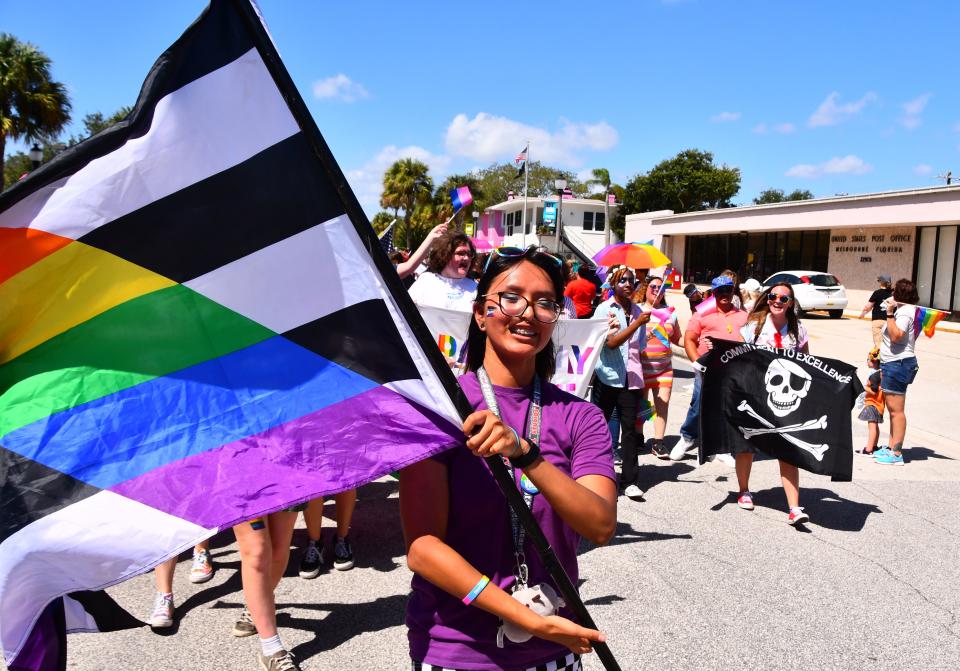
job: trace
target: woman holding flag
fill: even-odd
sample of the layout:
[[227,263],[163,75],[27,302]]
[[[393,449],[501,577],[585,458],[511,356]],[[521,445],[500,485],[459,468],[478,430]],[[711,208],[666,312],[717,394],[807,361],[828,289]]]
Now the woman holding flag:
[[653,422],[654,428],[651,451],[657,458],[678,461],[683,458],[684,450],[676,448],[668,453],[663,443],[673,382],[672,351],[671,344],[679,345],[681,334],[677,319],[664,300],[664,279],[654,275],[648,275],[641,284],[637,293],[640,309],[644,312],[651,313],[651,320],[647,328],[647,343],[640,356],[644,384],[643,393],[644,400],[651,394],[656,415]]
[[506,461],[525,500],[574,585],[578,580],[577,549],[581,536],[601,545],[610,540],[616,528],[616,486],[608,432],[601,412],[594,406],[548,383],[556,365],[552,337],[562,307],[563,279],[560,260],[532,247],[495,249],[480,280],[469,333],[468,373],[458,379],[474,411],[464,422],[465,443],[403,469],[400,480],[400,507],[409,568],[415,573],[406,618],[413,671],[481,669],[549,669],[579,671],[580,655],[591,651],[593,643],[604,640],[603,634],[571,622],[545,565],[525,534],[483,458],[497,455]]

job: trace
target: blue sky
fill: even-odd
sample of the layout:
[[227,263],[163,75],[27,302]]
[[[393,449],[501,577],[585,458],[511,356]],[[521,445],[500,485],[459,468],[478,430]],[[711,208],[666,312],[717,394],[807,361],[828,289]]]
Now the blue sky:
[[[746,204],[764,188],[807,189],[820,196],[936,185],[947,169],[960,175],[960,56],[955,47],[960,3],[931,2],[650,0],[604,3],[486,1],[463,7],[451,3],[359,2],[260,0],[261,8],[287,67],[368,214],[376,212],[382,171],[397,157],[414,156],[430,164],[434,178],[512,159],[530,137],[533,158],[577,172],[605,166],[619,183],[688,147],[713,151],[716,161],[741,168],[743,185],[735,201]],[[86,113],[132,105],[150,65],[202,10],[204,1],[175,0],[153,3],[106,0],[92,4],[57,0],[14,2],[0,3],[0,29],[37,45],[53,59],[54,76],[69,86],[77,121]]]

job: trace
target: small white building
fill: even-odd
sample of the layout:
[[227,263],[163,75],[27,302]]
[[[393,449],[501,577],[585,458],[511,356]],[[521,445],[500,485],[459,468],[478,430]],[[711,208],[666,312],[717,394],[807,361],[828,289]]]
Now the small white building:
[[[524,201],[523,197],[511,197],[507,200],[487,208],[480,218],[474,237],[488,242],[493,246],[507,245],[512,246],[538,245],[552,251],[557,251],[564,257],[592,263],[591,258],[608,244],[608,229],[607,213],[612,220],[619,206],[611,195],[609,205],[606,209],[602,200],[566,197],[560,201],[559,226],[556,221],[551,221],[551,211],[556,207],[557,197],[530,197],[526,199],[527,211],[525,228],[523,215]],[[614,232],[610,231],[609,242],[620,241]],[[558,242],[557,233],[558,227],[562,239]]]

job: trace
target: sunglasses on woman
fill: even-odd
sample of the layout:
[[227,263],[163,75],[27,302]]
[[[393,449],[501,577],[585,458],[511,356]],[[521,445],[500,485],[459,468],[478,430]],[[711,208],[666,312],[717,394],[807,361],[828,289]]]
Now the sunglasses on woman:
[[513,246],[504,246],[493,249],[488,258],[484,267],[484,272],[486,271],[495,255],[507,258],[512,258],[521,257],[529,254],[531,257],[536,254],[542,255],[553,262],[559,267],[563,267],[563,261],[555,256],[532,246],[526,248],[522,248]]
[[774,293],[770,293],[767,297],[768,302],[778,302],[783,305],[788,304],[792,300],[790,296],[786,295],[778,294]]

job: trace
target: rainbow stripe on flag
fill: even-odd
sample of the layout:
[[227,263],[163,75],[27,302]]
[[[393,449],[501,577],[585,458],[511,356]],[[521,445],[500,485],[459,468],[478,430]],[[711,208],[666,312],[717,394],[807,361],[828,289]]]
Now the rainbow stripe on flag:
[[0,195],[0,567],[0,642],[8,666],[18,669],[66,669],[63,631],[106,629],[109,599],[84,596],[142,572],[222,529],[307,500],[355,487],[460,442],[460,416],[451,399],[458,388],[284,68],[252,4],[214,0],[208,9],[154,65],[131,115],[117,126],[81,143]]
[[450,193],[451,200],[454,208],[454,213],[458,212],[463,208],[469,205],[473,202],[472,194],[467,186],[462,186],[451,190]]
[[933,337],[937,324],[946,317],[949,313],[931,308],[916,306],[913,329],[914,331],[914,337],[917,337],[921,331],[929,338]]

